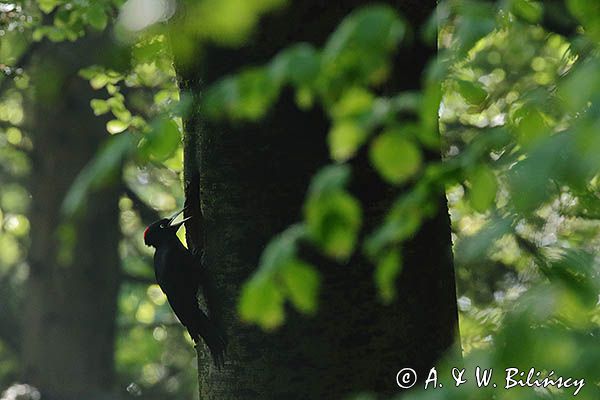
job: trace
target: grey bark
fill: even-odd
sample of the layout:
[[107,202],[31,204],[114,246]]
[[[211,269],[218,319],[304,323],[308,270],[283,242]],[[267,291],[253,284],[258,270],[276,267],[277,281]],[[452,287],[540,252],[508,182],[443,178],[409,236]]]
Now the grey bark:
[[[199,353],[199,376],[201,399],[336,399],[361,390],[391,395],[398,391],[394,375],[403,367],[411,367],[423,374],[452,344],[457,328],[456,299],[450,237],[450,225],[444,193],[439,194],[439,211],[405,247],[404,271],[397,285],[399,296],[393,304],[384,306],[377,299],[372,277],[373,266],[357,254],[346,266],[316,258],[324,279],[317,317],[309,318],[290,310],[285,325],[272,334],[239,322],[236,309],[241,286],[255,270],[261,252],[272,237],[301,218],[301,208],[310,177],[329,160],[325,138],[329,123],[321,111],[301,112],[295,107],[292,92],[286,92],[264,121],[254,124],[216,124],[205,121],[196,113],[186,119],[186,203],[202,205],[192,213],[203,226],[191,229],[202,234],[191,235],[192,247],[204,249],[206,267],[212,269],[220,288],[223,304],[222,318],[229,334],[230,343],[225,370],[214,369],[201,347]],[[313,0],[293,3],[283,11],[264,19],[256,36],[241,49],[202,48],[203,59],[195,64],[177,65],[183,89],[197,95],[205,86],[245,65],[261,64],[269,60],[277,51],[294,42],[307,41],[320,46],[344,16],[362,1],[338,3]],[[381,220],[383,212],[396,196],[378,177],[368,163],[366,154],[361,153],[353,163],[354,173],[351,190],[362,200],[367,233]],[[435,50],[416,42],[412,47],[402,49],[397,57],[395,72],[384,93],[418,88],[424,66]],[[391,1],[415,26],[419,26],[435,6],[435,1]],[[430,154],[432,158],[439,159],[439,154]]]

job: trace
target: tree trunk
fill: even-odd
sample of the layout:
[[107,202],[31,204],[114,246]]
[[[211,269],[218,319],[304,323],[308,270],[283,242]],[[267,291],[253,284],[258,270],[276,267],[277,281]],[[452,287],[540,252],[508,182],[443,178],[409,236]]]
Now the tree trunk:
[[[440,193],[439,211],[404,248],[404,269],[397,286],[398,299],[390,305],[382,305],[377,298],[373,280],[373,266],[357,254],[348,265],[319,263],[323,281],[318,314],[311,318],[290,311],[284,326],[272,334],[239,322],[236,309],[241,286],[254,271],[263,248],[273,236],[301,218],[302,205],[310,177],[329,160],[325,137],[329,127],[326,116],[318,109],[303,113],[295,106],[292,94],[287,92],[261,124],[210,124],[196,114],[186,120],[186,192],[188,204],[199,203],[193,188],[199,183],[203,223],[202,232],[192,235],[192,247],[204,248],[206,265],[213,271],[223,296],[223,318],[230,340],[225,370],[216,371],[203,351],[199,351],[199,376],[201,399],[336,399],[357,391],[371,391],[386,395],[397,392],[396,373],[404,367],[411,367],[423,374],[452,345],[457,329],[456,297],[451,250],[450,225],[445,197]],[[321,46],[343,17],[362,1],[335,3],[313,0],[293,3],[283,11],[264,19],[256,36],[241,49],[231,50],[213,48],[203,49],[203,59],[195,66],[179,67],[183,88],[197,95],[205,85],[246,65],[265,63],[279,50],[292,43],[302,41]],[[362,201],[367,233],[380,222],[384,212],[395,196],[370,167],[365,154],[360,154],[353,166],[352,192]],[[384,91],[392,93],[402,90],[419,88],[423,68],[435,50],[417,43],[397,54],[395,73]],[[392,1],[414,26],[419,26],[435,7],[435,1]]]
[[37,53],[36,69],[32,71],[32,99],[28,105],[34,149],[32,154],[33,170],[30,180],[30,189],[33,199],[30,213],[31,229],[31,247],[29,253],[30,272],[25,300],[23,350],[24,380],[40,389],[45,400],[95,399],[106,398],[113,382],[113,364],[116,306],[119,283],[119,265],[118,244],[120,235],[117,185],[110,185],[93,193],[80,217],[68,224],[61,218],[60,207],[65,195],[77,174],[96,153],[100,144],[106,137],[105,120],[94,115],[90,107],[90,99],[99,94],[94,92],[87,81],[78,76],[79,69],[94,63],[93,54],[102,55],[108,41],[103,37],[88,37],[73,43],[46,43]]

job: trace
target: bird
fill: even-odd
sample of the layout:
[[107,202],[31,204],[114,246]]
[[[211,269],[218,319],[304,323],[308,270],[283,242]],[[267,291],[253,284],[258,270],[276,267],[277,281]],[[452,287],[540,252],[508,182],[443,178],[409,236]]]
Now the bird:
[[[201,337],[208,347],[216,366],[220,369],[224,364],[226,338],[222,329],[215,321],[216,291],[210,275],[195,255],[182,244],[176,234],[179,228],[192,217],[188,217],[177,223],[173,223],[178,216],[185,211],[185,208],[168,218],[161,219],[148,226],[143,233],[144,241],[147,246],[155,248],[154,259],[154,270],[157,283],[165,294],[171,308],[179,320],[185,327],[197,346]],[[200,288],[207,303],[208,315],[203,312],[198,303],[198,292]]]

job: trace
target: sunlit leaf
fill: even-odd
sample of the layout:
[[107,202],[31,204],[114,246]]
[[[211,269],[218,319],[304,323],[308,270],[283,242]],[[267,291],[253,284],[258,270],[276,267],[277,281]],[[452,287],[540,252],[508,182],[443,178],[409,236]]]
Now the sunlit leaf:
[[253,279],[246,283],[242,289],[238,310],[242,319],[247,322],[253,322],[258,324],[264,329],[273,329],[281,324],[285,317],[283,306],[284,300],[283,295],[272,280],[267,280]]
[[140,145],[140,153],[147,158],[159,161],[163,161],[171,157],[181,144],[181,134],[176,122],[172,119],[168,118],[162,118],[153,123],[150,132],[147,133]]
[[402,258],[399,249],[393,249],[381,256],[376,268],[374,276],[375,276],[375,282],[379,291],[379,295],[385,304],[392,301],[396,294],[396,280],[402,269]]
[[293,260],[285,265],[280,272],[285,287],[289,297],[296,308],[302,312],[311,314],[316,312],[318,298],[317,298],[320,281],[320,277],[313,266],[298,260]]
[[115,134],[120,133],[124,131],[128,128],[128,124],[120,120],[112,120],[107,122],[106,127],[107,131],[111,134]]
[[313,196],[308,198],[305,204],[305,217],[310,237],[322,248],[325,253],[335,258],[346,260],[353,252],[361,224],[362,214],[359,202],[347,192],[341,191],[335,191],[318,196]]
[[293,225],[271,240],[263,252],[260,259],[258,273],[262,275],[271,277],[293,260],[296,258],[298,241],[305,236],[305,228],[301,225]]
[[56,7],[64,2],[61,0],[38,0],[38,3],[40,8],[43,12],[47,14],[53,11],[55,7]]
[[350,118],[357,119],[370,112],[373,106],[375,98],[371,92],[365,89],[358,87],[354,87],[344,92],[344,93],[338,101],[331,108],[331,114],[334,119],[338,120],[342,120]]
[[510,11],[515,15],[532,24],[539,22],[542,17],[543,11],[543,7],[541,2],[529,0],[510,0]]
[[91,3],[85,12],[85,16],[89,24],[95,29],[100,31],[105,29],[107,25],[108,21],[108,17],[101,3]]
[[92,99],[90,103],[90,104],[96,116],[102,115],[110,111],[110,107],[108,103],[104,100],[98,99]]
[[320,56],[316,50],[310,44],[302,43],[291,47],[283,51],[274,58],[269,67],[269,73],[275,81],[282,84],[289,83],[297,87],[310,87],[314,85],[320,70]]
[[345,190],[344,186],[348,183],[350,176],[350,170],[348,165],[333,165],[324,168],[316,174],[310,185],[307,200],[305,201],[304,212],[307,228],[310,238],[314,241],[330,256],[341,259],[346,259],[353,251],[362,219],[361,207],[357,200]]
[[278,94],[279,86],[276,82],[272,80],[264,69],[252,69],[242,73],[237,77],[238,81],[238,91],[239,97],[233,113],[233,117],[256,120],[264,116],[275,99]]
[[484,165],[475,166],[475,170],[469,175],[470,186],[469,191],[469,199],[472,206],[477,212],[484,212],[493,205],[498,187],[496,177],[493,171],[488,167]]
[[394,184],[398,184],[402,183],[412,176],[419,170],[422,160],[421,152],[412,140],[407,139],[399,130],[388,130],[375,138],[370,148],[370,160],[384,179]]
[[367,132],[357,123],[351,120],[344,120],[334,125],[328,135],[328,142],[332,159],[339,161],[344,161],[355,155],[359,148],[367,139]]

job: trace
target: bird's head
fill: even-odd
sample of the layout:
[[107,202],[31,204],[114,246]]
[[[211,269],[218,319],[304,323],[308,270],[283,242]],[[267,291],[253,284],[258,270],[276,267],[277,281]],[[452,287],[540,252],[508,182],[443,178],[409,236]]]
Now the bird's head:
[[188,217],[179,222],[174,224],[173,222],[181,213],[185,211],[185,208],[168,218],[164,218],[155,222],[148,226],[144,232],[144,241],[147,246],[157,247],[161,244],[172,240],[176,238],[176,233],[183,223],[192,218]]

